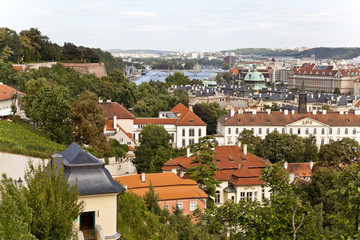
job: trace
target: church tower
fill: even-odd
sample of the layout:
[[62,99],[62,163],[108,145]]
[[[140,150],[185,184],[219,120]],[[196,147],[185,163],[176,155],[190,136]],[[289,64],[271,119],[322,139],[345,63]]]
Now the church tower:
[[305,86],[304,81],[303,81],[300,93],[299,94],[299,100],[298,113],[302,114],[306,114],[307,112],[307,94],[305,90]]

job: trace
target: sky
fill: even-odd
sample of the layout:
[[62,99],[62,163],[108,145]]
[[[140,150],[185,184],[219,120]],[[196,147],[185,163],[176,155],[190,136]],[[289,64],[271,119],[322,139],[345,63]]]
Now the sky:
[[49,0],[0,0],[0,27],[7,27],[18,32],[32,27],[37,28],[53,42],[62,46],[65,42],[70,42],[76,45],[104,49],[144,49],[182,51],[212,51],[254,47],[279,48],[290,47],[360,47],[360,19],[359,15],[360,7],[360,0],[222,0],[104,0],[88,1],[72,0],[55,1]]

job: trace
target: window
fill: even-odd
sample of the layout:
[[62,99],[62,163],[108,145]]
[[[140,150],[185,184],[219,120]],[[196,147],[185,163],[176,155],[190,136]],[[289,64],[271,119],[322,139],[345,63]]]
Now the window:
[[237,134],[239,134],[239,129],[237,127],[235,130],[236,135]]
[[240,200],[244,200],[245,198],[245,192],[240,192]]
[[195,130],[193,129],[189,129],[189,136],[193,137],[195,134]]
[[201,132],[202,132],[200,127],[198,130],[198,136],[201,137]]
[[315,136],[317,134],[317,130],[318,129],[314,128],[313,133]]
[[218,190],[217,189],[216,194],[215,203],[220,203],[220,191]]
[[191,203],[190,201],[190,211],[192,211],[196,209],[197,207],[197,202],[196,201],[192,201]]
[[345,129],[345,133],[347,136],[348,132],[348,128]]
[[235,202],[235,196],[231,196],[232,203],[233,202]]
[[174,133],[171,133],[171,137],[170,142],[174,142]]
[[254,133],[254,128],[251,128],[251,132]]
[[293,134],[293,130],[294,129],[290,128],[290,134]]
[[189,145],[196,143],[194,141],[194,139],[189,139]]
[[182,136],[185,136],[185,129],[183,129],[182,132]]
[[305,130],[305,134],[309,134],[309,129],[307,127]]
[[325,129],[323,127],[321,130],[321,134],[324,135],[325,133]]
[[228,138],[228,144],[232,143],[231,142],[231,138]]
[[266,129],[266,134],[269,134],[269,128]]
[[300,134],[301,134],[301,129],[299,127],[297,133]]
[[228,128],[228,134],[231,134],[231,128]]
[[163,208],[164,210],[166,210],[164,209],[169,210],[169,205],[164,205]]
[[246,196],[247,200],[252,200],[252,192],[247,192]]
[[332,133],[332,128],[330,128],[329,131],[329,135],[333,134]]
[[257,191],[255,191],[254,194],[254,201],[258,200],[257,199]]
[[265,198],[265,190],[266,189],[262,188],[262,202]]
[[282,128],[282,134],[285,134],[285,128]]
[[337,133],[339,136],[340,132],[340,128],[337,129]]
[[324,139],[321,139],[321,145],[325,144],[324,143]]
[[180,203],[176,203],[176,208],[180,209],[181,211],[183,208],[183,204],[181,201]]
[[353,132],[354,136],[356,133],[356,129],[354,127]]
[[258,133],[261,134],[262,134],[262,128],[259,128]]
[[186,147],[186,140],[184,138],[182,141],[182,147]]

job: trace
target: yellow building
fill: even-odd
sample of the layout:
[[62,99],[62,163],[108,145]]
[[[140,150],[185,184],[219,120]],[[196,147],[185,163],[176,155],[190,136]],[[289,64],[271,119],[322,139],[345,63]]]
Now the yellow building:
[[63,151],[52,156],[52,161],[58,166],[63,166],[64,170],[64,175],[71,184],[77,184],[79,195],[79,201],[84,201],[84,211],[76,220],[76,226],[79,230],[79,239],[120,239],[122,234],[117,231],[118,220],[117,215],[118,194],[126,190],[114,180],[109,172],[105,167],[105,164],[89,153],[76,143],[72,143],[68,148]]

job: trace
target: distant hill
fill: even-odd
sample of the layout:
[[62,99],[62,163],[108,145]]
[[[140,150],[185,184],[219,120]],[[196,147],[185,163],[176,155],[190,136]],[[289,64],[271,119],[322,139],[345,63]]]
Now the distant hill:
[[247,48],[231,50],[221,51],[224,52],[233,52],[239,55],[258,55],[270,57],[288,57],[301,58],[310,57],[313,53],[317,59],[350,59],[355,58],[360,56],[360,48],[333,48],[321,47],[319,48],[314,48],[307,50],[302,51],[290,50],[274,50],[267,48]]
[[155,50],[137,49],[130,50],[114,49],[110,49],[112,50],[107,50],[111,53],[119,53],[136,54],[151,54],[162,55],[166,55],[174,53],[179,53],[176,51],[171,51]]

